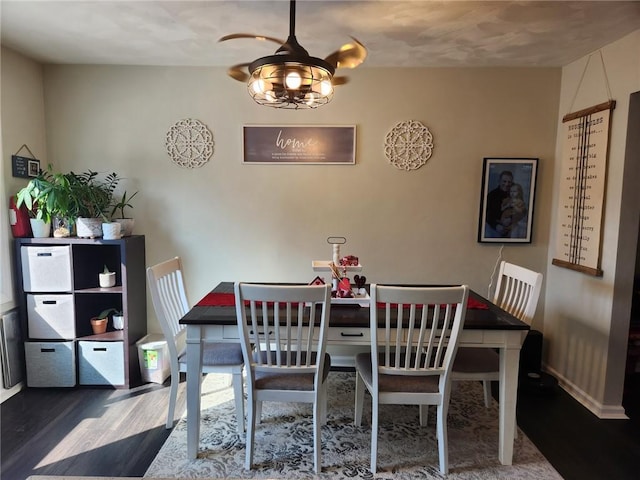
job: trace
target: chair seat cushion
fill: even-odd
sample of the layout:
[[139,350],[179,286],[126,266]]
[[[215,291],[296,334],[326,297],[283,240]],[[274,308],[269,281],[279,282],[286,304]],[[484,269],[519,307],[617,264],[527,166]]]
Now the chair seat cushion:
[[[312,391],[314,388],[314,374],[308,373],[288,373],[284,368],[277,371],[271,372],[258,371],[255,375],[255,388],[260,389],[293,390]],[[331,366],[331,359],[329,354],[325,353],[324,357],[323,376],[323,383],[327,379]],[[265,354],[263,351],[263,358],[265,358]]]
[[[214,366],[237,365],[242,365],[244,362],[241,347],[239,343],[207,343],[206,341],[203,345],[203,366]],[[186,363],[186,351],[179,356],[179,363]]]
[[[404,392],[427,393],[435,393],[439,392],[439,376],[435,375],[430,376],[406,375],[396,375],[380,374],[378,380],[379,392]],[[364,381],[368,385],[372,385],[373,374],[370,353],[358,353],[355,358],[356,369],[359,371]]]
[[484,348],[460,347],[457,351],[453,366],[453,372],[470,373],[490,373],[499,371],[499,354],[492,349]]

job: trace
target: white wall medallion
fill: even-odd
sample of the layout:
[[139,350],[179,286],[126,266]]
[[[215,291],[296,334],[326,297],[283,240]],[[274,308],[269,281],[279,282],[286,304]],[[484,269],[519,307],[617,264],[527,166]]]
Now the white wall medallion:
[[385,154],[391,164],[400,169],[409,171],[417,169],[424,165],[431,156],[433,149],[433,137],[429,130],[419,121],[410,120],[398,123],[387,135],[385,141]]
[[166,135],[166,150],[173,162],[182,167],[189,168],[195,168],[200,167],[207,163],[212,155],[214,150],[214,145],[213,136],[205,124],[195,119],[183,119],[174,124],[169,130]]

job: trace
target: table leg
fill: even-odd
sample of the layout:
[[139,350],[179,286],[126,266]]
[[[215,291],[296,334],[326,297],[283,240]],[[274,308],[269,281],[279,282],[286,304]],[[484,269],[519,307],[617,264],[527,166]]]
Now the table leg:
[[520,336],[518,332],[513,332],[518,334],[508,341],[506,346],[500,349],[500,364],[499,417],[499,459],[502,465],[512,465],[514,436],[516,423],[516,409],[519,365],[520,353]]
[[198,453],[200,433],[200,411],[201,389],[202,353],[202,330],[200,326],[194,325],[187,325],[187,332],[186,346],[187,354],[187,455],[189,459],[196,459]]

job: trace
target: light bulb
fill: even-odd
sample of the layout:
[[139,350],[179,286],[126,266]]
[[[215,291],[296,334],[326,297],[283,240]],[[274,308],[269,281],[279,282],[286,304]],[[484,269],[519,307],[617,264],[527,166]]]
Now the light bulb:
[[323,96],[327,96],[331,94],[333,90],[332,83],[328,80],[323,80],[320,85],[320,91]]
[[310,106],[314,105],[316,99],[316,95],[312,92],[305,95],[305,103]]
[[269,102],[275,102],[277,99],[273,91],[274,90],[269,90],[264,93],[265,100],[267,100]]
[[294,71],[287,73],[285,81],[287,88],[292,89],[298,89],[302,83],[302,79],[299,73],[295,71]]
[[264,80],[265,79],[259,78],[261,79],[254,80],[252,83],[251,87],[255,94],[263,94],[267,91],[271,90],[272,89],[272,85],[271,83]]

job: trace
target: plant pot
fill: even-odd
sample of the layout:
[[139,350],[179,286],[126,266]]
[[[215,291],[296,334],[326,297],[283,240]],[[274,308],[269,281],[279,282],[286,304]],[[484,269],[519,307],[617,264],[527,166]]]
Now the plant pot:
[[134,219],[132,218],[124,218],[122,219],[115,219],[114,221],[120,224],[121,226],[120,232],[123,237],[127,236],[131,236],[133,233],[134,223]]
[[116,222],[110,222],[108,223],[102,223],[102,233],[103,239],[108,240],[121,239],[121,224]]
[[45,238],[50,236],[51,226],[51,222],[45,222],[41,219],[30,218],[31,229],[33,233],[33,238]]
[[79,217],[76,222],[77,236],[81,238],[97,238],[102,237],[102,220],[99,218],[91,218]]
[[115,315],[115,313],[112,317],[114,329],[119,330],[123,330],[124,328],[124,316],[120,315]]
[[101,319],[95,318],[93,318],[90,320],[94,335],[95,334],[101,334],[106,332],[108,320],[107,318]]
[[116,273],[114,272],[110,272],[106,273],[100,273],[99,276],[99,284],[101,288],[107,288],[115,286],[116,278]]

